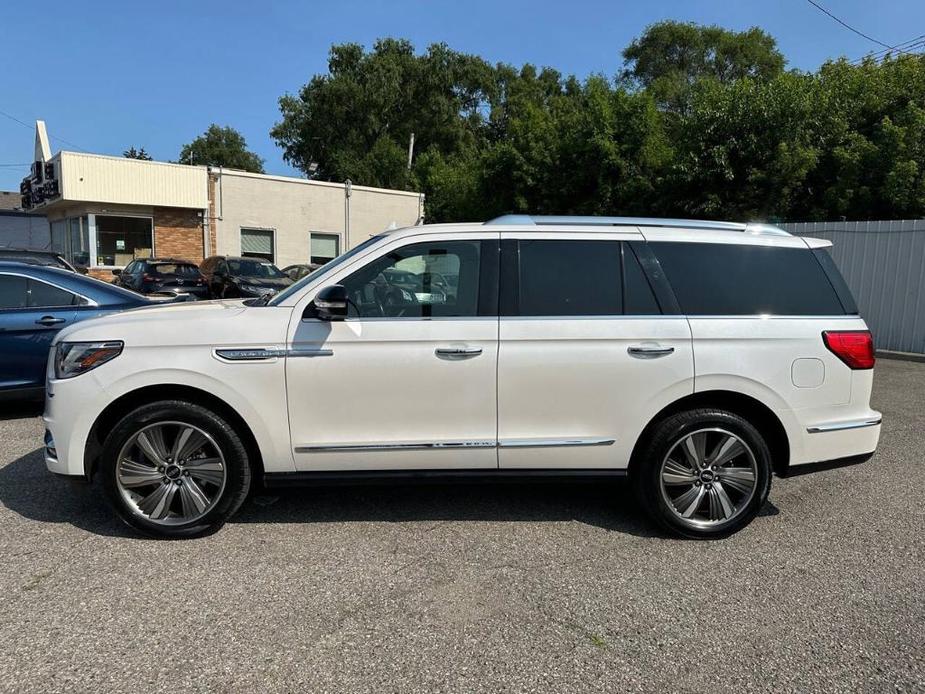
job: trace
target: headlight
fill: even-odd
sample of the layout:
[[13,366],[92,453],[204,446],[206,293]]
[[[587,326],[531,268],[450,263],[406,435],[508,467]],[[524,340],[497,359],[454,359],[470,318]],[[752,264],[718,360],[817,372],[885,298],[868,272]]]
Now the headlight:
[[240,288],[244,291],[255,294],[261,296],[274,293],[275,289],[268,287],[252,285],[244,285]]
[[119,355],[123,348],[123,341],[109,341],[107,342],[62,342],[57,345],[55,357],[55,374],[58,379],[70,378],[84,373],[113,359]]

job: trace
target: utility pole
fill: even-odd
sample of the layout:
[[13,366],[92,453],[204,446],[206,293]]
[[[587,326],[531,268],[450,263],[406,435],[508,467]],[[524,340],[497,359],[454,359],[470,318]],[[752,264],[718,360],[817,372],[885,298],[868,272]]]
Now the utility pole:
[[411,169],[415,137],[414,131],[410,135],[408,151],[407,168],[410,172]]

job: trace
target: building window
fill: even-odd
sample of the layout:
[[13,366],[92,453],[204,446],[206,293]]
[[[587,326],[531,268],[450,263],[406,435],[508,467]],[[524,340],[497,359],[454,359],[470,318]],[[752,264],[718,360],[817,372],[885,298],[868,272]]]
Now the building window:
[[251,229],[241,228],[241,255],[244,257],[260,258],[272,262],[275,260],[274,251],[274,234],[273,230],[260,229]]
[[68,247],[67,258],[74,266],[84,268],[89,267],[90,261],[89,229],[87,217],[74,217],[68,219]]
[[51,249],[61,254],[75,267],[85,268],[90,265],[90,250],[88,218],[86,216],[69,218],[65,220],[59,220],[51,223]]
[[96,215],[97,261],[98,265],[107,266],[123,267],[136,258],[145,258],[153,255],[153,225],[151,217],[136,217]]
[[336,234],[329,234],[312,232],[310,235],[310,263],[322,265],[336,258],[340,253],[340,237]]

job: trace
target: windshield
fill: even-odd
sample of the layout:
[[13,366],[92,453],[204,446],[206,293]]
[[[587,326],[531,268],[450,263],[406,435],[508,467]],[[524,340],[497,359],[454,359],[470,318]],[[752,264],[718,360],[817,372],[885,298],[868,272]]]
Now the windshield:
[[311,272],[301,279],[283,291],[275,295],[269,303],[269,305],[277,305],[293,294],[299,291],[308,283],[312,281],[317,277],[344,263],[359,253],[382,240],[383,236],[373,236],[361,244],[323,265],[319,268]]
[[242,259],[240,260],[228,260],[227,262],[229,269],[231,275],[242,277],[271,278],[282,278],[286,276],[274,265],[268,261]]

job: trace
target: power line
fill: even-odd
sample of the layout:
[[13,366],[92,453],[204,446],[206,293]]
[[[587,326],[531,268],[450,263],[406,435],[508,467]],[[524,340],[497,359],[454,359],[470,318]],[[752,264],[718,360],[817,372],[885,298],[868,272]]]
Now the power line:
[[[0,115],[4,116],[30,130],[34,130],[34,126],[29,124],[10,114],[0,110]],[[84,152],[88,152],[89,151],[69,141],[57,136],[49,134],[49,137]]]
[[905,54],[914,54],[909,52],[925,47],[925,34],[924,34],[895,45],[888,48],[870,52],[850,62],[855,63],[859,63],[868,58],[874,59],[878,59],[894,51]]
[[29,125],[23,121],[7,113],[0,111],[0,115],[2,115],[18,123],[31,130],[33,126]]
[[825,14],[846,28],[858,35],[870,41],[889,49],[889,45],[866,34],[848,24],[833,14],[813,0],[806,0],[812,5]]

